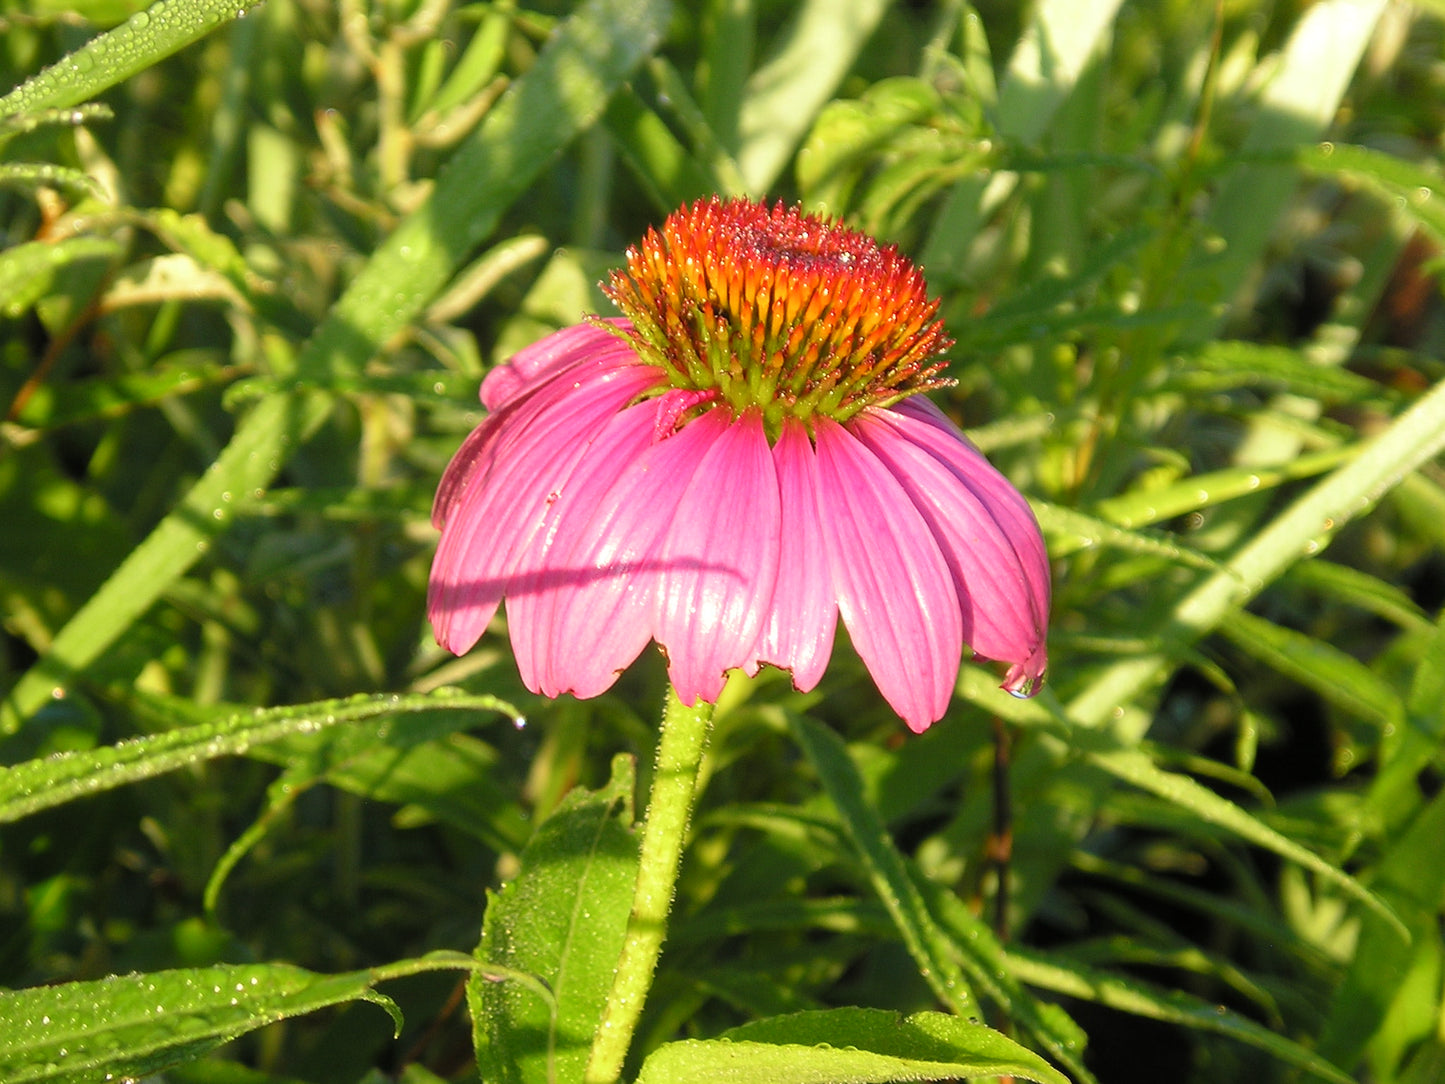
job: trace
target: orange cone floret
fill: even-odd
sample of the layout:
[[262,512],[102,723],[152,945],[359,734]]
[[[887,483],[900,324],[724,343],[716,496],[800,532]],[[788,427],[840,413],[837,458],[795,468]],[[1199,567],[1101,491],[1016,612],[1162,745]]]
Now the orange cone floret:
[[753,407],[761,410],[766,431],[774,440],[788,416],[808,423],[819,415],[843,422],[868,406],[885,407],[912,395],[953,382],[939,376],[944,364],[939,356],[952,345],[937,317],[938,301],[928,299],[923,274],[893,246],[881,246],[865,234],[782,203],[769,207],[746,200],[712,197],[675,212],[627,252],[627,267],[613,274],[605,291],[632,324],[629,340],[643,360],[666,370],[671,387],[701,392],[699,402],[727,403],[736,416]]

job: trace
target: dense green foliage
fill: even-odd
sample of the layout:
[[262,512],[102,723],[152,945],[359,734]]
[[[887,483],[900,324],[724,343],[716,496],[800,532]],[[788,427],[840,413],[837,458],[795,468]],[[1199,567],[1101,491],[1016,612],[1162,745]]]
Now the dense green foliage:
[[819,690],[803,696],[776,670],[730,683],[717,710],[663,960],[625,1071],[642,1081],[872,1081],[1008,1074],[1037,1081],[1434,1081],[1444,1074],[1445,720],[1445,327],[1436,272],[1445,237],[1438,140],[1445,123],[1445,5],[1361,1],[885,0],[265,1],[1,2],[0,135],[0,1014],[0,1079],[257,1083],[464,1080],[580,1081],[630,901],[665,670],[651,651],[600,699],[545,702],[521,687],[500,625],[461,660],[435,647],[424,614],[432,492],[449,457],[481,415],[475,388],[491,364],[586,312],[610,312],[596,285],[643,230],[682,202],[715,192],[787,199],[845,219],[918,258],[948,322],[956,387],[936,396],[1033,502],[1055,558],[1050,681],[1035,701],[1010,700],[988,666],[965,664],[950,714],[919,738],[893,718],[844,642]]

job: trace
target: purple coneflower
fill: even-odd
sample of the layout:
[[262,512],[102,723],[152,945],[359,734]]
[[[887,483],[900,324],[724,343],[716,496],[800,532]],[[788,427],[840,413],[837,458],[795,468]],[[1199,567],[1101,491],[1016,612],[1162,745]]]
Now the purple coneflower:
[[950,346],[919,271],[892,247],[794,208],[712,198],[677,211],[632,250],[606,290],[626,318],[589,321],[547,336],[487,375],[480,390],[489,415],[466,440],[443,475],[432,515],[442,534],[430,579],[429,610],[439,643],[458,654],[472,647],[506,598],[511,640],[524,684],[543,695],[597,696],[654,640],[665,652],[670,679],[684,704],[716,700],[732,667],[754,675],[765,662],[789,670],[799,691],[815,687],[829,662],[838,614],[885,699],[915,732],[925,729],[948,708],[965,644],[977,655],[1009,664],[1003,688],[1030,696],[1045,672],[1050,575],[1039,528],[1025,500],[921,392],[942,385],[940,353]]

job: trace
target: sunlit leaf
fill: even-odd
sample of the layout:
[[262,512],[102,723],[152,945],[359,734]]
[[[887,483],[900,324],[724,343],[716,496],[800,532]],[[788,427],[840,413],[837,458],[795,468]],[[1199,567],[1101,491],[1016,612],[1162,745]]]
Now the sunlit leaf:
[[[314,734],[327,728],[418,712],[462,711],[516,714],[515,710],[494,697],[448,694],[369,696],[269,709],[233,709],[229,714],[212,710],[215,720],[130,740],[100,749],[59,755],[0,769],[0,822],[9,821],[83,797],[222,756],[243,754],[262,744],[299,734]],[[151,711],[164,711],[160,702],[152,702]]]
[[859,1008],[815,1011],[763,1020],[736,1028],[717,1040],[690,1040],[666,1044],[646,1058],[637,1084],[694,1084],[722,1080],[768,1084],[881,1084],[898,1081],[951,1081],[963,1076],[1010,1076],[1043,1084],[1067,1084],[1068,1079],[1035,1054],[990,1028],[933,1012],[903,1017],[897,1013]]
[[542,825],[521,854],[521,874],[489,898],[477,958],[484,964],[533,974],[553,992],[555,1003],[548,1003],[527,987],[476,976],[468,986],[479,1062],[485,1080],[533,1084],[580,1079],[609,992],[625,934],[637,872],[637,843],[631,830],[633,770],[628,758],[618,758],[609,785],[598,792],[574,791]]
[[1030,984],[1064,995],[1090,1001],[1124,1012],[1222,1034],[1269,1052],[1281,1061],[1305,1070],[1318,1079],[1347,1084],[1354,1079],[1322,1056],[1233,1011],[1181,991],[1162,991],[1147,983],[1076,964],[1020,951],[1010,952],[1010,965],[1021,979]]
[[380,982],[426,971],[475,968],[473,961],[459,953],[442,952],[377,968],[327,976],[284,964],[238,965],[131,975],[0,993],[0,1071],[7,1082],[87,1082],[125,1075],[139,1076],[200,1056],[224,1042],[270,1023],[348,1001],[369,1000],[386,1010],[398,1035],[402,1021],[394,1002],[372,988]]

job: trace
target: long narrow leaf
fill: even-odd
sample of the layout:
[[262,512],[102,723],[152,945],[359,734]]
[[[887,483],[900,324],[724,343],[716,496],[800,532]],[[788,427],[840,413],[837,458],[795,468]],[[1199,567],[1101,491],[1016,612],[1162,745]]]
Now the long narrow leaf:
[[1207,822],[1226,829],[1242,839],[1267,849],[1318,874],[1367,906],[1406,941],[1410,933],[1387,904],[1353,878],[1319,856],[1265,825],[1238,806],[1186,776],[1160,769],[1147,754],[1138,750],[1091,751],[1088,759],[1117,778],[1163,798]]
[[755,1084],[880,1084],[910,1081],[949,1081],[967,1077],[1007,1075],[1044,1084],[1066,1084],[1068,1079],[1036,1055],[994,1030],[938,1013],[919,1013],[906,1017],[879,1009],[845,1008],[791,1014],[745,1025],[713,1041],[688,1041],[666,1044],[648,1057],[637,1084],[704,1084],[715,1081]]
[[[1190,642],[1216,626],[1295,562],[1321,550],[1341,527],[1358,516],[1409,474],[1445,449],[1445,384],[1436,385],[1374,440],[1353,460],[1313,487],[1251,540],[1220,571],[1208,577],[1175,606],[1170,622],[1175,640]],[[1112,716],[1115,708],[1128,702],[1157,679],[1168,663],[1168,655],[1154,650],[1112,665],[1067,705],[1067,715],[1075,724],[1098,727]],[[1130,731],[1121,736],[1137,740],[1143,733]]]
[[517,710],[493,696],[442,694],[397,696],[373,695],[268,709],[240,709],[217,720],[155,734],[90,751],[65,753],[0,769],[0,824],[80,798],[219,757],[243,754],[255,746],[299,734],[311,734],[332,727],[420,711],[500,712],[518,718]]
[[886,10],[888,0],[858,0],[843,6],[831,0],[810,0],[800,6],[782,48],[749,78],[738,121],[738,164],[748,191],[757,196],[771,188],[794,148],[799,144],[815,116],[840,83]]
[[159,0],[146,9],[135,14],[119,26],[99,36],[0,98],[0,117],[77,105],[152,65],[230,21],[245,16],[260,0]]
[[[1257,159],[1232,170],[1209,208],[1208,227],[1222,242],[1194,261],[1180,280],[1180,296],[1229,302],[1263,250],[1298,181],[1297,168],[1289,161],[1270,162],[1261,157],[1280,151],[1289,153],[1322,137],[1339,109],[1340,103],[1386,5],[1385,0],[1323,0],[1306,10],[1280,53],[1273,75],[1263,92],[1256,117],[1242,149]],[[1220,306],[1198,320],[1188,335],[1202,341],[1217,326],[1226,311]]]
[[[371,989],[380,982],[429,971],[479,968],[471,958],[456,952],[441,952],[376,968],[326,976],[284,964],[240,965],[157,972],[0,993],[0,1076],[9,1084],[73,1084],[147,1074],[176,1063],[191,1060],[227,1041],[275,1021],[350,1001],[369,1000],[389,1012],[398,1035],[402,1020],[394,1002]],[[536,985],[529,977],[492,968],[490,976]]]
[[1347,652],[1300,632],[1280,626],[1247,612],[1239,612],[1220,628],[1225,636],[1253,656],[1316,691],[1329,702],[1381,728],[1393,728],[1404,721],[1404,704],[1389,683]]
[[793,716],[791,728],[837,810],[880,899],[894,921],[900,935],[936,996],[960,1015],[970,1017],[979,1012],[968,983],[949,950],[946,939],[939,930],[879,818],[864,799],[862,781],[841,740],[827,728],[807,718]]
[[1123,1012],[1221,1034],[1260,1049],[1323,1080],[1344,1084],[1351,1084],[1353,1079],[1334,1065],[1308,1049],[1244,1017],[1221,1007],[1180,991],[1161,992],[1142,982],[1123,978],[1095,969],[1017,951],[1010,953],[1009,965],[1024,982],[1056,993],[1095,1002]]

